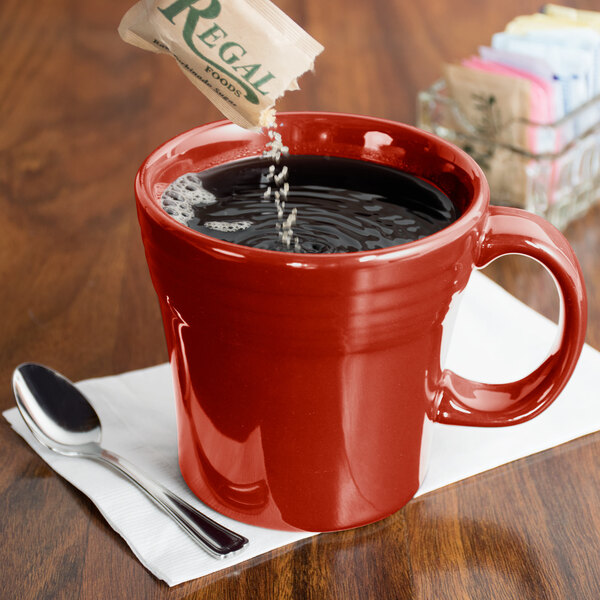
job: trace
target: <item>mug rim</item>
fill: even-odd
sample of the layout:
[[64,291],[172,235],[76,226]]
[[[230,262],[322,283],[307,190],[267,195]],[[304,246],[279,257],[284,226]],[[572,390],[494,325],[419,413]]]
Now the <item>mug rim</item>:
[[[489,186],[482,170],[472,157],[460,148],[438,136],[413,126],[392,120],[349,113],[321,111],[290,111],[277,113],[277,118],[330,118],[338,121],[349,120],[361,120],[375,127],[379,125],[403,130],[414,136],[426,139],[437,146],[445,147],[460,157],[459,168],[470,176],[473,188],[469,204],[456,221],[438,231],[423,238],[397,245],[377,249],[335,253],[302,253],[264,249],[233,243],[207,235],[179,222],[167,214],[155,199],[152,190],[147,189],[145,177],[148,168],[157,160],[166,156],[170,150],[187,139],[229,126],[234,126],[231,121],[224,119],[207,123],[180,133],[156,147],[144,160],[136,173],[134,188],[138,209],[143,209],[147,216],[164,230],[196,246],[210,246],[212,250],[227,258],[269,262],[276,261],[299,267],[308,267],[332,263],[365,262],[425,254],[451,242],[471,231],[488,207],[490,196]],[[241,132],[250,132],[240,127]],[[262,134],[259,130],[251,133]]]

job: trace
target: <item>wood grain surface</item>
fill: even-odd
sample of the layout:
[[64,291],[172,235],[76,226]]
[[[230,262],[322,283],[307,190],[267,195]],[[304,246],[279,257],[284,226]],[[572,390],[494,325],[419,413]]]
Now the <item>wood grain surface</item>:
[[[2,0],[0,16],[0,409],[13,406],[9,375],[19,362],[33,360],[51,365],[74,380],[117,373],[166,361],[160,314],[143,257],[131,186],[138,165],[155,146],[182,130],[219,118],[218,112],[186,81],[169,57],[151,55],[122,43],[115,29],[132,0]],[[600,599],[600,434],[591,435],[420,497],[386,520],[357,530],[319,536],[221,572],[171,589],[148,573],[88,499],[54,473],[2,420],[0,427],[0,599],[300,598],[447,599]],[[540,0],[430,0],[421,3],[402,0],[277,0],[277,4],[326,46],[314,73],[302,78],[302,90],[288,95],[278,108],[356,112],[414,123],[416,94],[440,76],[442,62],[467,56],[516,15],[538,10]],[[583,267],[590,300],[588,342],[600,349],[600,210],[599,206],[565,231]],[[557,300],[552,281],[538,265],[518,256],[497,261],[486,271],[512,293],[549,317],[556,318]],[[597,0],[582,0],[568,5],[599,9]]]

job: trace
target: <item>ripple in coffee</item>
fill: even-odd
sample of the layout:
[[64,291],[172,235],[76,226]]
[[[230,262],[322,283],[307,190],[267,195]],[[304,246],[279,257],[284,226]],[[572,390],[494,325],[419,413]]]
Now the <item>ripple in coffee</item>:
[[288,248],[281,241],[276,228],[277,214],[272,200],[264,196],[269,184],[268,170],[271,162],[263,158],[243,159],[180,177],[163,192],[162,205],[166,212],[196,231],[232,243],[274,251],[298,251],[308,253],[336,253],[372,250],[394,246],[417,240],[435,233],[455,221],[460,215],[449,197],[433,184],[419,177],[384,165],[340,157],[289,155],[281,163],[288,168],[289,191],[286,200],[286,210],[297,209],[298,217],[293,231],[299,240],[299,246]]

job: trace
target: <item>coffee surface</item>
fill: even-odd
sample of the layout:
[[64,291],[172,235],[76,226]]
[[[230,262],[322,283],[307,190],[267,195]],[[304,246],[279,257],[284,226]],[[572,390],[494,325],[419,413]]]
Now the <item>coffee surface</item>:
[[285,202],[286,211],[298,209],[293,231],[299,243],[289,249],[280,239],[276,209],[272,197],[265,193],[271,184],[267,172],[272,161],[262,158],[241,159],[194,174],[187,174],[172,183],[163,193],[162,202],[164,210],[193,229],[210,236],[233,243],[276,251],[298,251],[308,253],[335,253],[371,250],[393,246],[417,240],[439,231],[457,219],[459,214],[451,200],[434,185],[420,178],[393,168],[364,161],[337,157],[290,155],[283,158],[279,167],[287,166],[289,189]]

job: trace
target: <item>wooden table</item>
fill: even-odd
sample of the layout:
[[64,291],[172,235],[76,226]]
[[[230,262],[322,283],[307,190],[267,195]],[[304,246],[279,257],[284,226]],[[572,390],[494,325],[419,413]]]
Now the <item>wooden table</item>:
[[[115,28],[132,0],[50,1],[4,0],[0,9],[0,112],[3,121],[0,136],[0,394],[2,410],[14,404],[9,383],[12,370],[21,361],[34,360],[52,365],[75,380],[149,366],[166,360],[159,310],[145,264],[133,202],[132,181],[139,163],[158,143],[188,128],[220,117],[217,111],[185,80],[171,59],[146,53],[121,43]],[[4,598],[132,599],[175,598],[284,598],[555,599],[594,599],[600,597],[600,434],[591,435],[418,498],[385,521],[353,531],[319,536],[209,577],[171,589],[152,577],[86,498],[58,476],[2,421],[0,428],[0,596]],[[536,10],[540,0],[452,0],[406,1],[278,0],[278,4],[326,46],[315,71],[302,80],[302,91],[289,94],[279,109],[316,109],[362,113],[415,123],[415,95],[440,75],[442,61],[467,56],[515,15]],[[600,210],[599,206],[565,232],[582,263],[590,301],[588,343],[600,348]],[[549,317],[557,317],[557,300],[550,278],[533,261],[506,257],[486,271],[522,300]],[[569,2],[582,8],[598,8],[596,0]]]

